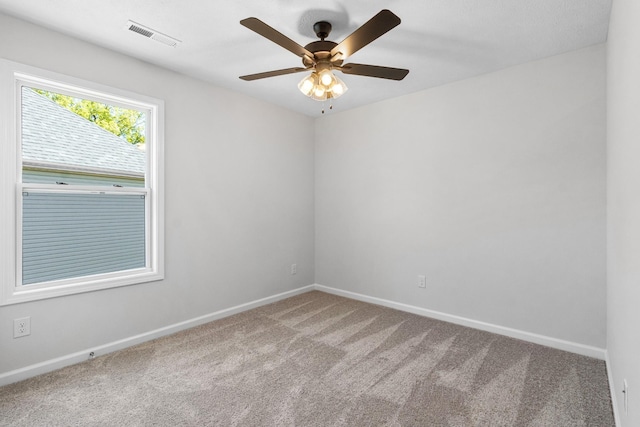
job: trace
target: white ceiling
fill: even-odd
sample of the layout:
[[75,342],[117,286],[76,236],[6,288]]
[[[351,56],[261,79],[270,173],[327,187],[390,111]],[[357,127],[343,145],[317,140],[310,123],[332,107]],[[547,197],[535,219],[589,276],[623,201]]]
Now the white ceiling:
[[[0,11],[188,75],[312,116],[320,116],[322,103],[307,98],[298,91],[297,84],[306,74],[293,74],[249,82],[240,80],[238,76],[277,69],[302,66],[298,57],[239,24],[240,19],[257,17],[303,46],[316,39],[312,26],[315,21],[328,20],[334,27],[328,39],[339,42],[382,9],[389,9],[402,19],[401,24],[353,55],[352,60],[344,61],[411,69],[403,82],[349,75],[341,75],[350,91],[334,102],[334,111],[341,111],[497,70],[510,66],[605,42],[607,37],[611,0],[330,0],[319,1],[299,0],[248,0],[236,1],[176,0],[0,0]],[[177,48],[169,47],[126,30],[127,20],[132,20],[183,41]]]

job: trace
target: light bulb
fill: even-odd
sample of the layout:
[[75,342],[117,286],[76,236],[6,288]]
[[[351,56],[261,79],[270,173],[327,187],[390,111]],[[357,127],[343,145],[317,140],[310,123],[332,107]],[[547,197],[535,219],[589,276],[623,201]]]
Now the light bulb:
[[335,77],[335,82],[331,89],[331,97],[333,98],[337,98],[343,94],[348,90],[348,88],[344,82],[340,79],[337,77]]
[[328,92],[326,90],[321,84],[317,84],[319,85],[316,85],[311,95],[311,98],[317,101],[323,101],[327,99]]
[[314,85],[313,82],[308,79],[307,79],[302,82],[300,89],[303,93],[308,94],[310,93],[313,88]]
[[320,78],[321,83],[326,87],[330,87],[335,78],[331,72],[327,70],[321,73]]
[[303,79],[298,85],[299,90],[305,95],[310,97],[312,93],[317,79],[317,74],[313,73]]

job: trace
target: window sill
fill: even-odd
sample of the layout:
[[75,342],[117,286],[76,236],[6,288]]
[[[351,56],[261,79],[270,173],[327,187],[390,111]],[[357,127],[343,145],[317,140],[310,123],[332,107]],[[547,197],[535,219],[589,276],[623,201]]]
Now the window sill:
[[68,280],[53,281],[44,284],[19,286],[15,287],[12,293],[3,297],[0,306],[15,304],[82,293],[157,281],[164,279],[164,273],[147,269],[138,269],[119,273],[90,276]]

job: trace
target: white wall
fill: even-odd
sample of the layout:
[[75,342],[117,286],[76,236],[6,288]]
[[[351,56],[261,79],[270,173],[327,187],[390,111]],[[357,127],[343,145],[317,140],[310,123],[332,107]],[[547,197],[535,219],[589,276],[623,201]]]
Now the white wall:
[[[324,285],[594,347],[605,347],[605,227],[605,45],[600,45],[330,116],[316,120],[316,282]],[[427,275],[427,289],[417,288],[417,275]]]
[[[166,207],[166,277],[164,281],[9,306],[0,307],[0,374],[37,363],[146,332],[192,318],[313,283],[314,196],[313,175],[313,123],[312,119],[159,68],[0,14],[0,57],[159,98],[165,99]],[[13,318],[31,316],[31,336],[19,339],[12,339]],[[298,275],[290,276],[289,265],[297,262]]]
[[[607,82],[607,137],[608,243],[607,346],[618,412],[622,426],[640,426],[640,200],[640,25],[640,3],[636,0],[614,0],[612,9],[607,48],[608,57]],[[629,402],[628,415],[624,410],[624,398],[622,391],[624,378],[629,382]]]

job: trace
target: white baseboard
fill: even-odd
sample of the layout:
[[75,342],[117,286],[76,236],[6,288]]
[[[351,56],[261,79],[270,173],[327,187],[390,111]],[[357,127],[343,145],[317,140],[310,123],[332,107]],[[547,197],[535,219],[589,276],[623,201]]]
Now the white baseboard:
[[620,415],[618,408],[617,399],[616,388],[614,382],[608,350],[605,350],[605,361],[608,378],[613,413],[616,426],[621,426]]
[[74,353],[4,373],[0,374],[0,386],[9,384],[88,360],[89,355],[92,351],[96,357],[164,336],[168,335],[238,313],[313,290],[313,285],[307,286],[225,309],[185,321],[113,342],[99,346],[90,348]]
[[[90,352],[94,352],[95,356],[103,355],[154,339],[171,334],[251,309],[313,290],[320,291],[375,304],[456,324],[486,331],[554,348],[604,360],[606,360],[606,351],[602,349],[492,324],[461,317],[410,305],[342,290],[321,285],[315,284],[303,287],[215,312],[148,332],[46,361],[15,370],[0,374],[0,386],[16,382],[87,360]],[[614,405],[614,413],[618,422],[618,415],[616,411],[614,390],[612,388],[611,392]],[[610,386],[614,385],[608,368]]]
[[603,360],[605,360],[605,350],[600,348],[585,345],[541,335],[475,320],[431,310],[406,304],[369,296],[352,292],[315,284],[313,289],[361,301],[375,304],[456,324],[502,335],[578,354]]

